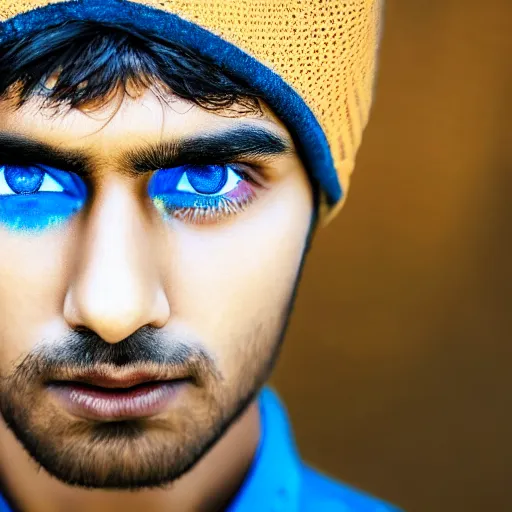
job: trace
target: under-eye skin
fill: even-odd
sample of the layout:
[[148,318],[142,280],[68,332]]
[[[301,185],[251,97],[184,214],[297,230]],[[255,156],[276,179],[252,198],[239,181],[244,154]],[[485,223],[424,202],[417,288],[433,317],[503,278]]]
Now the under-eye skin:
[[51,228],[60,226],[68,220],[83,207],[87,197],[87,186],[76,174],[39,164],[32,165],[0,164],[0,224],[11,231],[18,232],[41,232]]
[[169,216],[185,222],[198,224],[213,222],[219,222],[227,217],[244,211],[254,199],[256,194],[255,188],[261,186],[244,169],[242,164],[215,164],[210,165],[186,165],[174,168],[157,170],[152,176],[148,185],[148,193],[157,208],[165,217]]

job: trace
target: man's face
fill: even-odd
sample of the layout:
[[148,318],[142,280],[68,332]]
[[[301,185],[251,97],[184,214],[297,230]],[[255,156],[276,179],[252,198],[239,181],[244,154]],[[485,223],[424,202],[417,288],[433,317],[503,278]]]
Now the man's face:
[[[34,458],[53,475],[71,484],[121,488],[159,485],[175,479],[195,463],[241,411],[267,377],[278,348],[301,265],[312,212],[312,195],[308,179],[285,127],[267,110],[264,115],[220,116],[173,97],[164,103],[148,90],[138,98],[113,99],[106,107],[92,112],[43,107],[36,99],[15,110],[7,99],[0,104],[0,407],[3,419]],[[251,138],[252,150],[235,159],[235,166],[217,165],[210,153],[241,152]],[[262,129],[284,139],[292,151],[286,151]],[[175,168],[202,156],[193,166]],[[214,136],[230,131],[221,142]],[[174,169],[165,169],[166,163],[174,163]]]

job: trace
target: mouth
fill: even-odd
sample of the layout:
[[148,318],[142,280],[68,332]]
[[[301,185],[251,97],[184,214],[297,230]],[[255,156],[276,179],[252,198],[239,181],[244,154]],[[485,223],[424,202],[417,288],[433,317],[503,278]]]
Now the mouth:
[[104,422],[148,418],[165,412],[184,387],[193,383],[191,376],[174,376],[168,380],[156,375],[140,373],[133,373],[120,376],[109,375],[90,372],[67,380],[55,380],[47,382],[46,388],[49,392],[68,413],[85,419]]

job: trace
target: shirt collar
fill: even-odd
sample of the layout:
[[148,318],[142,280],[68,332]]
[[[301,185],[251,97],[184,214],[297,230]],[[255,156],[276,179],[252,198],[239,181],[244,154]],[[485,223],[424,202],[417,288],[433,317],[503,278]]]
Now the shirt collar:
[[256,454],[246,478],[238,494],[228,509],[229,512],[298,512],[300,477],[300,462],[284,407],[275,394],[270,388],[263,388],[258,400],[261,420],[261,438]]

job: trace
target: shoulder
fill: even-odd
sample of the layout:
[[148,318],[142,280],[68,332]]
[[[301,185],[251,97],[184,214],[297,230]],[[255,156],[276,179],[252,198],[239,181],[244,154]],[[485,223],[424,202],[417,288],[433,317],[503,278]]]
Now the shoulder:
[[300,512],[401,512],[400,510],[389,505],[360,491],[334,480],[322,474],[307,466],[303,466],[301,472],[301,483]]

